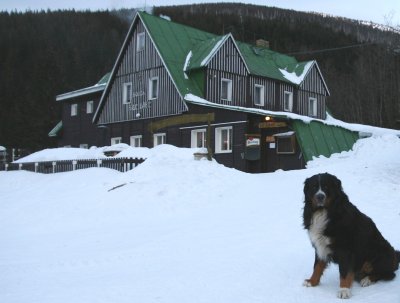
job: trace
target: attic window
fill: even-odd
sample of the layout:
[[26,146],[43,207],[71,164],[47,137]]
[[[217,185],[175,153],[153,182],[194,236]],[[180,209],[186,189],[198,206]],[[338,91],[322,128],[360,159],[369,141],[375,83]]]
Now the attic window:
[[309,116],[314,117],[318,116],[317,115],[317,100],[316,98],[310,97],[309,100]]
[[221,79],[221,100],[230,101],[232,101],[232,80],[228,79]]
[[291,92],[285,91],[284,94],[284,110],[287,111],[292,112],[293,106],[293,93]]
[[145,33],[143,32],[137,34],[137,45],[136,49],[138,53],[139,52],[143,50],[144,50],[145,44]]
[[254,91],[254,104],[256,105],[263,106],[264,104],[264,86],[262,85],[255,84]]
[[127,104],[131,103],[132,99],[132,84],[131,82],[127,82],[123,84],[123,104]]

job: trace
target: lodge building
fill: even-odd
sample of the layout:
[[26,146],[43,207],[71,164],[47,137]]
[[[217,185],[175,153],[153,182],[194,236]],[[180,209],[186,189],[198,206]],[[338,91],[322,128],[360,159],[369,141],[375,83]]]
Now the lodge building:
[[343,128],[326,124],[326,100],[329,96],[329,91],[316,61],[298,62],[295,58],[272,51],[262,39],[253,45],[236,41],[231,34],[219,36],[186,26],[143,12],[137,12],[111,72],[93,86],[58,95],[55,100],[62,103],[62,120],[48,135],[57,137],[59,146],[87,147],[124,143],[137,147],[151,147],[166,143],[181,147],[203,147],[208,149],[213,158],[224,165],[248,172],[268,172],[280,169],[292,169],[303,168],[306,162],[314,156],[327,155],[349,149],[358,138],[358,134]]

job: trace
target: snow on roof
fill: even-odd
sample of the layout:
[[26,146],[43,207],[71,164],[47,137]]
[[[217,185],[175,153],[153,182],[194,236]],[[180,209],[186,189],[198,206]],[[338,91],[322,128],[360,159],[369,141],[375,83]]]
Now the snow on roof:
[[327,118],[323,120],[288,112],[273,111],[254,108],[249,108],[245,107],[217,104],[206,100],[200,97],[196,96],[192,94],[187,94],[184,99],[190,103],[199,105],[219,108],[263,115],[269,115],[269,116],[286,118],[296,120],[300,120],[305,123],[309,123],[312,121],[317,121],[328,125],[340,127],[356,132],[360,132],[369,134],[372,136],[377,136],[389,134],[395,135],[400,137],[400,130],[389,129],[366,125],[350,123],[345,122],[334,118],[327,113]]
[[309,70],[312,66],[314,62],[315,61],[310,61],[309,63],[308,61],[304,67],[303,72],[299,75],[297,75],[295,71],[296,69],[292,72],[290,72],[287,70],[287,66],[285,69],[279,69],[283,76],[289,81],[298,85],[300,85],[303,81]]
[[186,73],[186,71],[190,63],[190,59],[192,58],[192,52],[191,49],[186,57],[183,69],[185,79],[188,79],[188,77]]
[[0,151],[6,151],[6,148],[2,146],[0,146]]
[[226,40],[230,35],[231,34],[227,34],[227,35],[222,36],[220,40],[215,44],[213,48],[209,53],[202,61],[200,65],[203,66],[207,65],[209,61],[214,54]]

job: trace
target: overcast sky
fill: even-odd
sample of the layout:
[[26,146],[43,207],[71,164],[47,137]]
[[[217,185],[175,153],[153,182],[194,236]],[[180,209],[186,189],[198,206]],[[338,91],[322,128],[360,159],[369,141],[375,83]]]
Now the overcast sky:
[[215,2],[236,2],[249,3],[305,11],[311,11],[329,14],[335,16],[339,16],[385,24],[389,23],[395,26],[400,25],[400,0],[267,0],[237,1],[233,0],[225,1],[196,0],[192,1],[184,0],[0,0],[0,11],[8,11],[17,10],[17,11],[49,9],[53,10],[60,9],[70,9],[81,10],[85,9],[98,10],[126,8],[135,8],[149,6],[176,5],[196,3]]

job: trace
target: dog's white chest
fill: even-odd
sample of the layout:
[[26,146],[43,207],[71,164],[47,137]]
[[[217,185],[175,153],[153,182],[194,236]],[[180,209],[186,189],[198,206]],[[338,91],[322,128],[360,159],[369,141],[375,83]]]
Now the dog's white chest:
[[318,256],[320,260],[328,261],[328,257],[332,252],[329,246],[331,243],[331,239],[324,235],[325,228],[328,222],[327,211],[325,210],[321,210],[314,213],[312,217],[310,226],[308,232],[312,244],[316,250]]

